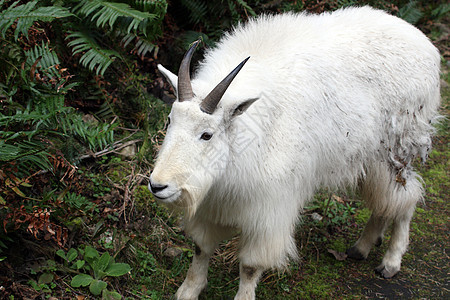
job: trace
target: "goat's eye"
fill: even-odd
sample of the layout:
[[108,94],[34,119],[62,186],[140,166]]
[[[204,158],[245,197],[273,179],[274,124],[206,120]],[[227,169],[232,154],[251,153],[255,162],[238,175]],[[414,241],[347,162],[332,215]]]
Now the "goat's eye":
[[203,140],[207,141],[211,139],[213,135],[213,134],[206,132],[204,132],[201,136],[200,138]]

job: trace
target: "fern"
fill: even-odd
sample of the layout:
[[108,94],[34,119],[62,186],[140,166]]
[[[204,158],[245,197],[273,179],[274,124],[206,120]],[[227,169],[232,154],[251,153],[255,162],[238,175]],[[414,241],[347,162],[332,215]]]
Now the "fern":
[[46,152],[47,146],[42,143],[43,142],[29,140],[15,141],[14,144],[9,144],[5,141],[0,140],[0,165],[6,163],[14,161],[25,169],[27,167],[33,168],[34,165],[40,169],[50,169],[51,165],[48,159],[48,153]]
[[163,12],[164,14],[167,7],[167,2],[164,0],[130,0],[132,1],[127,1],[130,5],[142,11],[147,12],[153,11],[156,7],[158,7],[163,8]]
[[358,1],[356,0],[338,0],[337,3],[337,8],[343,8],[356,5],[358,4]]
[[55,52],[50,50],[48,44],[46,44],[42,41],[41,45],[35,45],[35,47],[26,52],[26,62],[29,67],[35,66],[33,67],[38,68],[44,73],[47,73],[52,76],[60,77],[60,73],[58,72],[57,67],[59,66],[60,62]]
[[74,9],[84,16],[88,16],[92,15],[91,21],[96,20],[96,27],[104,27],[107,23],[112,29],[119,18],[124,22],[128,24],[127,33],[131,33],[131,30],[136,31],[140,24],[142,22],[147,19],[154,19],[156,16],[147,12],[137,11],[125,3],[113,2],[97,0],[84,0]]
[[450,3],[442,3],[434,9],[432,10],[431,15],[433,18],[438,19],[449,14],[450,12]]
[[4,38],[7,30],[16,22],[16,27],[14,33],[15,40],[17,41],[20,33],[28,37],[28,31],[35,21],[41,21],[50,22],[57,18],[62,18],[72,16],[72,15],[66,8],[54,6],[46,7],[40,7],[36,8],[37,0],[18,6],[19,1],[14,2],[9,8],[0,13],[0,30]]
[[250,15],[255,17],[257,15],[255,11],[249,6],[245,0],[236,0],[236,2],[244,8]]
[[95,113],[95,115],[98,119],[105,120],[110,120],[116,117],[117,117],[113,110],[110,103],[106,101],[100,106],[99,110]]
[[207,3],[201,0],[181,0],[182,5],[186,7],[189,10],[190,14],[190,20],[195,24],[199,24],[206,16],[208,12],[208,10]]
[[423,14],[417,7],[417,1],[410,1],[410,2],[399,9],[397,16],[412,24],[415,24],[422,18]]
[[23,61],[24,53],[21,47],[15,43],[7,40],[2,40],[0,37],[0,43],[3,47],[0,47],[0,81],[7,85],[12,81],[16,73],[20,73],[20,65]]
[[69,39],[76,38],[69,42],[68,46],[72,47],[72,51],[74,55],[79,53],[84,52],[80,59],[80,63],[92,71],[95,70],[98,75],[103,75],[105,71],[114,60],[121,55],[116,51],[101,48],[95,40],[95,39],[86,33],[82,32],[73,32],[66,38]]
[[125,36],[122,40],[122,46],[127,47],[132,41],[136,39],[133,50],[136,54],[140,56],[144,56],[148,53],[150,53],[158,48],[155,44],[148,40],[144,37],[140,37],[132,33],[130,33]]

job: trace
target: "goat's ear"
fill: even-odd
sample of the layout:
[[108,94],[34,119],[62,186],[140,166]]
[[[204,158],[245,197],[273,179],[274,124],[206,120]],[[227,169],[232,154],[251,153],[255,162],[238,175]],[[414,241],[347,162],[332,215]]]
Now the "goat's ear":
[[237,116],[238,116],[245,112],[253,103],[259,99],[260,98],[250,98],[252,99],[247,99],[243,101],[232,109],[230,113],[230,120]]
[[177,75],[176,75],[170,71],[160,64],[158,64],[158,70],[161,72],[172,87],[174,89],[175,93],[177,93],[178,79]]

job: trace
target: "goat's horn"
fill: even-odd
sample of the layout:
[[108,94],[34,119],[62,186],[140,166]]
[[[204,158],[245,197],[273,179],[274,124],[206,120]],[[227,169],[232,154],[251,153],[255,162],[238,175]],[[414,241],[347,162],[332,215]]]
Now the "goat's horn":
[[235,77],[239,72],[250,57],[248,57],[243,61],[229,74],[204,98],[200,105],[201,110],[206,113],[211,114],[214,112],[223,95]]
[[200,40],[196,40],[191,46],[184,56],[179,68],[178,77],[178,98],[179,102],[180,102],[192,99],[194,96],[192,89],[190,78],[190,62],[193,54],[196,48],[200,42]]

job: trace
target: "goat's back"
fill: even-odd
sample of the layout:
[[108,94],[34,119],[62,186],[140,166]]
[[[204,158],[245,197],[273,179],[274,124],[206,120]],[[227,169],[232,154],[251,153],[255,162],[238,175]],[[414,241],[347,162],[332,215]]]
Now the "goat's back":
[[[338,186],[346,182],[355,182],[370,160],[386,160],[394,167],[409,165],[412,159],[420,154],[424,159],[431,145],[432,122],[436,115],[440,100],[439,89],[439,53],[425,35],[409,23],[380,11],[367,7],[346,9],[320,15],[298,14],[286,14],[260,17],[238,27],[222,39],[215,48],[207,52],[204,60],[197,72],[194,82],[209,92],[239,61],[248,56],[252,57],[227,91],[232,97],[223,96],[222,102],[233,101],[233,97],[257,92],[262,97],[242,117],[247,128],[238,128],[237,132],[244,131],[248,134],[256,134],[261,142],[248,146],[247,152],[240,152],[235,164],[256,164],[264,160],[263,166],[257,166],[270,171],[270,176],[282,177],[288,174],[317,174],[310,177],[322,184]],[[249,168],[245,176],[266,173]],[[272,114],[260,113],[267,106],[272,110]],[[268,119],[254,122],[255,118]]]

